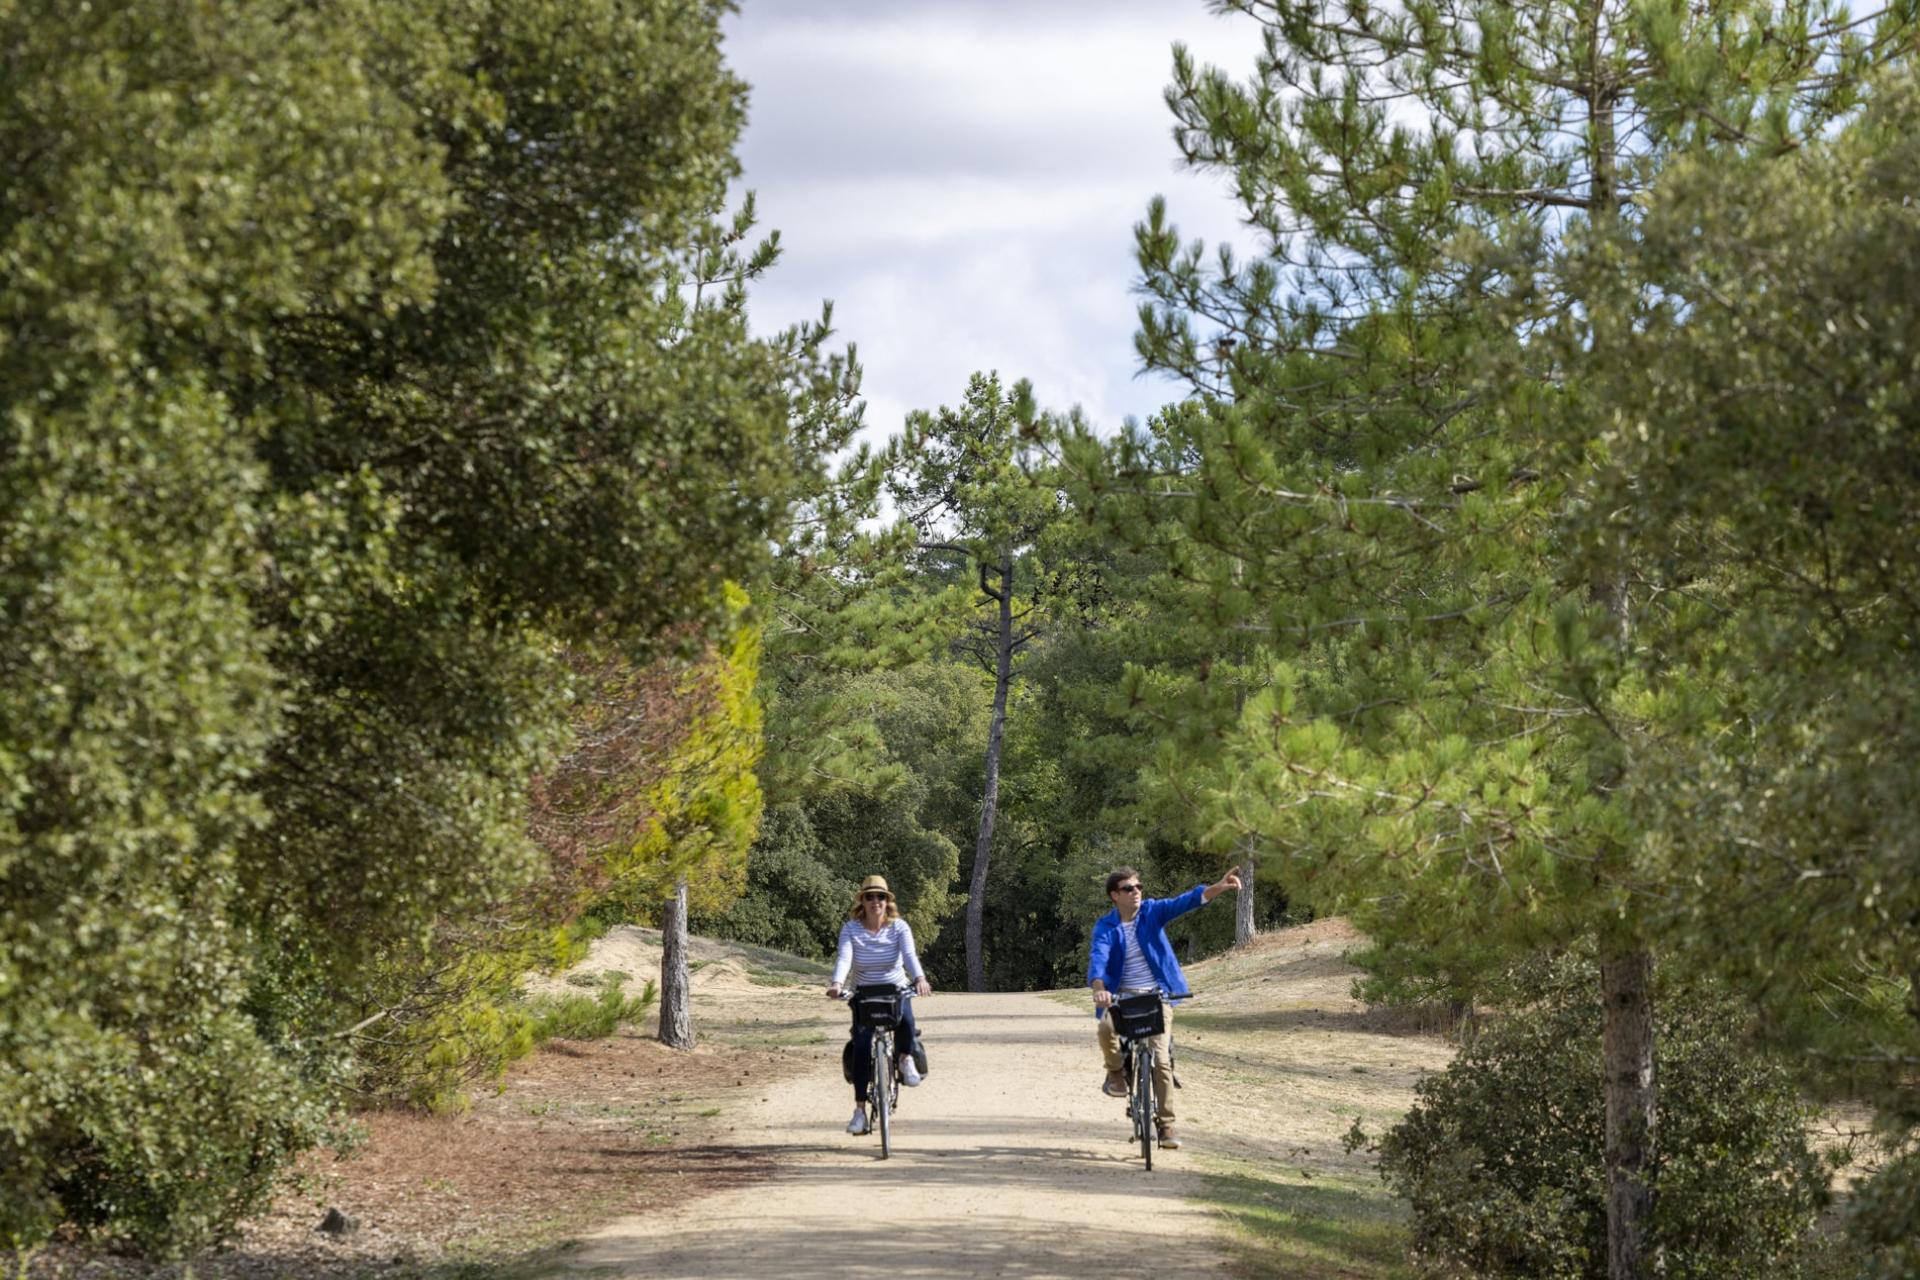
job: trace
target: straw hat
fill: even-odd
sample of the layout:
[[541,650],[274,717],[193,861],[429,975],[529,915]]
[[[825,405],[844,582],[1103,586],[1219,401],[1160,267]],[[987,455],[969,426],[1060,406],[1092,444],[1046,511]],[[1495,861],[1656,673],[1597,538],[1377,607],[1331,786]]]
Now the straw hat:
[[868,892],[880,892],[886,894],[886,902],[884,910],[885,918],[890,921],[898,916],[898,905],[884,877],[877,875],[873,875],[866,878],[853,898],[847,914],[848,919],[860,920],[864,911],[864,894]]

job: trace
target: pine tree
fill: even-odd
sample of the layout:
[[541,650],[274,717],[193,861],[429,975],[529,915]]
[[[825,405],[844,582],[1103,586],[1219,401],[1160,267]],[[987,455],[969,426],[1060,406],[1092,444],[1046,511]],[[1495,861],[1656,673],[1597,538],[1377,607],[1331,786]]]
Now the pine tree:
[[[1640,800],[1675,866],[1667,935],[1695,961],[1738,984],[1773,1042],[1790,1047],[1817,1083],[1878,1102],[1894,1149],[1910,1151],[1920,1114],[1910,1066],[1920,1058],[1920,886],[1910,869],[1920,812],[1910,783],[1920,691],[1913,656],[1920,569],[1912,495],[1920,437],[1912,377],[1920,234],[1910,195],[1920,170],[1920,99],[1910,66],[1890,79],[1861,120],[1782,163],[1684,162],[1659,182],[1635,239],[1595,239],[1569,255],[1590,306],[1559,324],[1552,339],[1592,389],[1593,414],[1566,422],[1568,450],[1591,459],[1593,500],[1583,506],[1572,544],[1602,572],[1616,572],[1625,548],[1657,592],[1642,609],[1634,660],[1679,713],[1636,763]],[[1920,1229],[1920,1161],[1891,1161],[1864,1202],[1867,1239],[1912,1241]],[[1917,1261],[1911,1246],[1874,1274],[1905,1274]],[[1653,283],[1653,291],[1622,288],[1629,278]]]
[[1590,0],[1520,4],[1448,0],[1378,10],[1361,0],[1243,0],[1218,6],[1261,21],[1266,49],[1245,85],[1177,53],[1169,101],[1186,161],[1230,176],[1259,246],[1250,263],[1183,244],[1157,201],[1139,231],[1142,364],[1186,378],[1200,396],[1108,449],[1087,438],[1067,446],[1089,496],[1119,535],[1157,548],[1225,630],[1250,629],[1286,660],[1242,716],[1237,776],[1218,791],[1221,831],[1294,846],[1290,878],[1327,900],[1350,903],[1407,976],[1423,962],[1457,987],[1511,948],[1588,938],[1599,945],[1606,1005],[1610,1275],[1640,1278],[1658,1269],[1648,1230],[1655,1118],[1650,1007],[1652,938],[1642,901],[1660,873],[1628,808],[1634,741],[1659,712],[1629,670],[1634,577],[1616,570],[1574,582],[1555,539],[1561,516],[1584,496],[1584,474],[1549,471],[1542,427],[1582,393],[1562,383],[1541,327],[1584,303],[1555,254],[1567,234],[1632,234],[1637,199],[1676,153],[1783,153],[1855,109],[1873,64],[1897,53],[1911,17],[1903,8],[1862,20],[1833,4],[1616,5]]
[[974,624],[965,649],[991,676],[993,683],[983,791],[969,883],[965,933],[968,990],[985,990],[983,922],[998,800],[1000,766],[1009,695],[1020,654],[1040,632],[1039,605],[1030,590],[1023,597],[1015,578],[1049,526],[1060,519],[1062,505],[1056,486],[1036,469],[1042,461],[1036,446],[1037,414],[1030,385],[1023,380],[1006,392],[996,375],[975,374],[959,407],[910,415],[903,436],[896,441],[889,460],[889,487],[901,513],[920,533],[920,552],[957,561],[975,585],[988,616]]

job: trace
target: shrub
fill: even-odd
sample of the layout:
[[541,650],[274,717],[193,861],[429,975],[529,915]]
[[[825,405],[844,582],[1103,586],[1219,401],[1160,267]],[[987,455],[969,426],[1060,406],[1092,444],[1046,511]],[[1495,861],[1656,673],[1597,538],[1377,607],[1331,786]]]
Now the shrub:
[[1860,1251],[1862,1280],[1920,1280],[1920,1151],[1911,1146],[1897,1154],[1857,1191],[1848,1225],[1851,1245]]
[[[1382,1176],[1413,1207],[1417,1251],[1439,1265],[1485,1276],[1522,1276],[1544,1280],[1604,1280],[1606,1273],[1604,1105],[1598,986],[1589,967],[1559,969],[1539,1002],[1496,1023],[1442,1072],[1419,1083],[1414,1109],[1380,1144]],[[1784,1068],[1741,1048],[1740,1019],[1725,1001],[1699,995],[1666,997],[1655,1006],[1660,1098],[1654,1229],[1672,1279],[1798,1275],[1810,1228],[1826,1198],[1827,1171],[1805,1142],[1808,1111]]]
[[529,1002],[532,1036],[536,1045],[552,1039],[596,1039],[612,1035],[622,1024],[638,1022],[657,1001],[657,983],[648,979],[641,996],[629,998],[624,995],[620,977],[609,973],[595,996],[571,995],[537,998]]

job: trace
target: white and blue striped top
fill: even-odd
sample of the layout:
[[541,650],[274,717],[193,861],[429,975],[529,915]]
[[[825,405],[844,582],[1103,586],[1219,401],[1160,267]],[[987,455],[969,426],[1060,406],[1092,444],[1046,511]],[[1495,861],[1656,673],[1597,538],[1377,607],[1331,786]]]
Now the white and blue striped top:
[[1124,966],[1121,979],[1121,991],[1126,992],[1149,992],[1158,990],[1158,984],[1136,937],[1137,920],[1124,922],[1120,926],[1124,950]]
[[843,985],[851,968],[856,985],[907,985],[910,978],[917,981],[924,974],[915,950],[911,929],[905,921],[897,919],[883,925],[878,932],[870,932],[860,921],[848,920],[840,930],[836,960],[831,979],[832,985]]

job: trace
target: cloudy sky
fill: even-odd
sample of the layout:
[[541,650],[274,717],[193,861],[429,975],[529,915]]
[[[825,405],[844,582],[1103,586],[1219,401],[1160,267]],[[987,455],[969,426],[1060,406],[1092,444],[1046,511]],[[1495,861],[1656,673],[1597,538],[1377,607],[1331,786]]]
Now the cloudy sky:
[[833,299],[840,339],[858,344],[874,436],[891,435],[908,410],[956,402],[976,368],[1031,378],[1044,407],[1079,405],[1105,430],[1150,412],[1177,394],[1174,384],[1134,374],[1131,230],[1154,193],[1165,194],[1181,231],[1213,241],[1234,236],[1234,210],[1219,181],[1177,168],[1162,91],[1170,77],[1171,44],[1184,41],[1200,58],[1246,74],[1258,39],[1247,20],[1214,18],[1201,0],[748,0],[728,25],[728,59],[752,86],[751,119],[742,149],[746,186],[757,192],[762,229],[779,228],[785,256],[756,294],[755,320],[771,329],[816,314],[821,299]]

